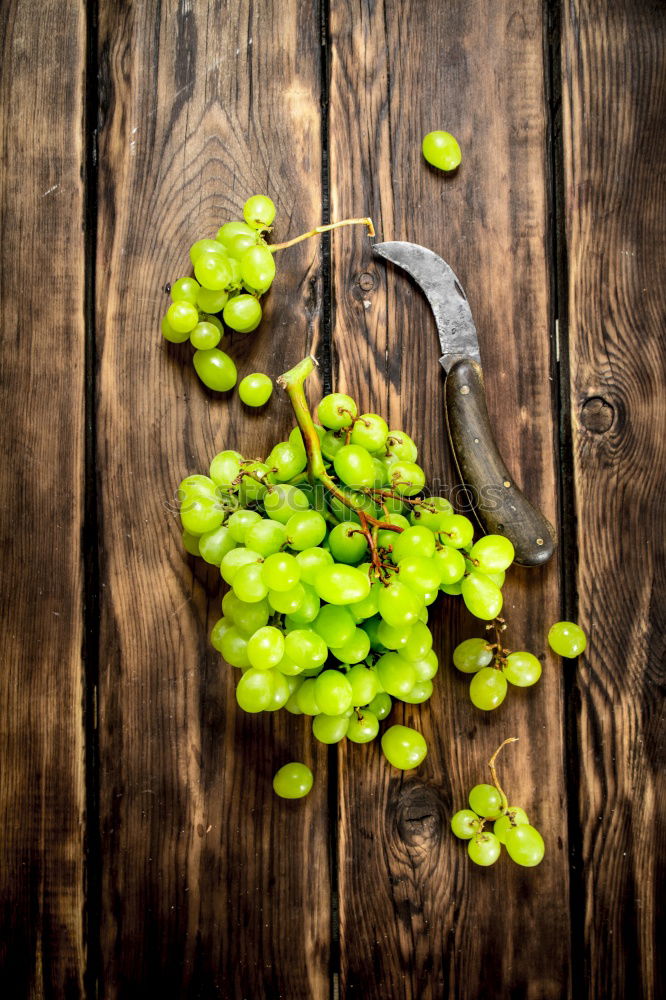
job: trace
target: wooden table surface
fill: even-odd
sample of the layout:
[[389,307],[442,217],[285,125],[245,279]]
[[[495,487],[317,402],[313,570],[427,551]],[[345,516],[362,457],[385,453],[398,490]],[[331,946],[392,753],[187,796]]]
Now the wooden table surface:
[[[3,0],[0,84],[3,177],[1,201],[2,665],[0,672],[1,997],[68,997],[307,998],[655,998],[664,992],[663,951],[656,946],[664,852],[663,701],[666,238],[666,6],[657,0],[357,0],[92,0]],[[432,750],[421,769],[401,775],[387,767],[376,744],[327,749],[314,743],[304,718],[242,715],[233,696],[233,673],[210,647],[206,633],[219,616],[220,580],[183,555],[171,502],[176,484],[226,446],[260,456],[292,426],[284,397],[255,416],[201,388],[184,349],[167,346],[158,333],[167,282],[184,271],[188,244],[238,215],[248,194],[268,192],[279,207],[274,238],[283,240],[327,219],[370,214],[381,238],[423,242],[450,260],[467,290],[479,330],[491,413],[501,448],[519,482],[559,528],[559,557],[541,571],[513,571],[505,589],[511,641],[544,659],[543,681],[486,715],[470,705],[465,679],[451,667],[451,648],[476,627],[455,601],[441,602],[434,631],[442,663],[431,702],[396,713],[424,732]],[[374,261],[367,237],[351,229],[284,251],[260,330],[231,344],[240,370],[279,373],[313,350],[322,365],[310,399],[334,385],[416,437],[428,476],[445,488],[455,483],[444,433],[442,381],[432,317],[409,281]],[[505,752],[502,777],[544,832],[548,853],[539,869],[520,869],[504,857],[492,870],[474,868],[448,826],[499,741],[514,734],[521,742]],[[464,164],[454,177],[428,169],[420,154],[420,138],[431,128],[448,128],[460,139]],[[311,763],[316,784],[306,801],[286,804],[271,793],[272,772],[290,757]],[[562,616],[581,621],[590,637],[586,655],[562,662],[547,649],[546,629]]]

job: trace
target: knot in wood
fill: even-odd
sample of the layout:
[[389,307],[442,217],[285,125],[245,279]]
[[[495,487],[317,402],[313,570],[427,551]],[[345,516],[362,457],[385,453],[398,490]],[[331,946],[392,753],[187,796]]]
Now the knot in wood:
[[374,289],[375,285],[375,278],[370,272],[364,272],[359,275],[358,283],[361,289],[366,292]]
[[403,785],[396,806],[396,825],[400,838],[407,847],[429,848],[441,840],[445,820],[444,809],[436,788],[415,781]]
[[581,423],[589,432],[599,434],[607,432],[611,427],[614,421],[615,411],[611,403],[602,397],[598,396],[592,396],[583,403],[581,411]]

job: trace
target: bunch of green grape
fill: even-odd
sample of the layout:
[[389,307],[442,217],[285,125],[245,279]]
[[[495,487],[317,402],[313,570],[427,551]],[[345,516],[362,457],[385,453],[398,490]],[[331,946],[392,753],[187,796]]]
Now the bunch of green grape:
[[269,290],[275,275],[275,260],[262,234],[269,232],[274,220],[276,209],[271,199],[264,195],[255,195],[246,200],[243,211],[244,220],[230,221],[221,226],[214,239],[200,239],[191,246],[189,254],[194,274],[177,279],[170,286],[171,303],[162,321],[162,334],[171,343],[183,343],[188,340],[195,349],[193,363],[198,376],[209,389],[226,392],[235,386],[237,379],[236,365],[230,356],[219,348],[227,328],[238,333],[250,333],[256,329],[262,318],[261,296]]
[[[348,395],[333,393],[320,400],[317,425],[307,412],[316,458],[316,476],[298,426],[261,461],[247,459],[233,449],[214,456],[208,474],[188,476],[179,486],[184,548],[217,567],[229,589],[222,601],[222,616],[213,628],[210,641],[228,663],[240,670],[235,694],[240,708],[251,713],[281,709],[312,717],[312,733],[322,744],[374,741],[395,700],[417,705],[430,699],[438,666],[427,611],[441,592],[461,595],[472,612],[487,620],[501,609],[504,571],[514,556],[510,541],[494,535],[472,545],[473,525],[443,497],[423,497],[425,478],[414,441],[402,430],[392,430],[378,413],[358,414],[357,404]],[[393,726],[381,737],[384,754],[395,768],[417,767],[428,753],[423,735],[408,727]]]
[[[503,845],[514,862],[525,867],[534,867],[542,861],[545,851],[544,842],[538,830],[531,825],[525,810],[516,806],[509,806],[504,793],[495,779],[495,784],[482,783],[474,786],[469,793],[469,809],[463,809],[455,813],[451,821],[452,832],[459,838],[468,841],[468,855],[475,864],[485,867],[493,865],[499,857]],[[506,743],[516,740],[505,740],[491,760],[491,771],[495,778],[493,766],[496,755]],[[493,823],[492,832],[484,829],[486,823]]]
[[541,662],[533,653],[522,651],[512,652],[502,647],[500,636],[505,626],[501,618],[496,625],[497,640],[494,644],[483,638],[472,638],[464,640],[454,649],[453,662],[457,669],[466,674],[473,674],[470,685],[470,698],[475,707],[488,711],[495,709],[502,704],[506,696],[509,684],[519,687],[530,687],[538,681],[542,672]]

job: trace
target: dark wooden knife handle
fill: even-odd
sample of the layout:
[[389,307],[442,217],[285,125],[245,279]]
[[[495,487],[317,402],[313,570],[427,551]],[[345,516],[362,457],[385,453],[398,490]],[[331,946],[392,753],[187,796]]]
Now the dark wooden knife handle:
[[450,369],[445,383],[446,414],[450,443],[462,482],[471,493],[477,518],[486,532],[503,534],[511,540],[515,549],[515,562],[527,566],[536,566],[545,563],[553,554],[556,544],[555,532],[547,520],[526,498],[516,485],[503,460],[492,433],[486,404],[484,380],[480,366],[472,359],[464,358],[455,362]]

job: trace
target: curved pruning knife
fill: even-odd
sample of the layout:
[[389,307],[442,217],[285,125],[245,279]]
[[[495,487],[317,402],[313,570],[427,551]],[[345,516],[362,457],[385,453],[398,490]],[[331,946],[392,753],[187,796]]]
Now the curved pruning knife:
[[373,252],[406,271],[422,289],[434,314],[442,351],[440,362],[447,374],[445,386],[445,408],[449,440],[461,481],[472,495],[478,521],[487,532],[504,534],[515,545],[515,562],[527,566],[541,565],[550,558],[556,545],[555,533],[548,521],[524,496],[508,471],[492,434],[487,408],[477,333],[467,298],[453,270],[443,259],[427,248],[407,242],[387,242],[373,244]]

